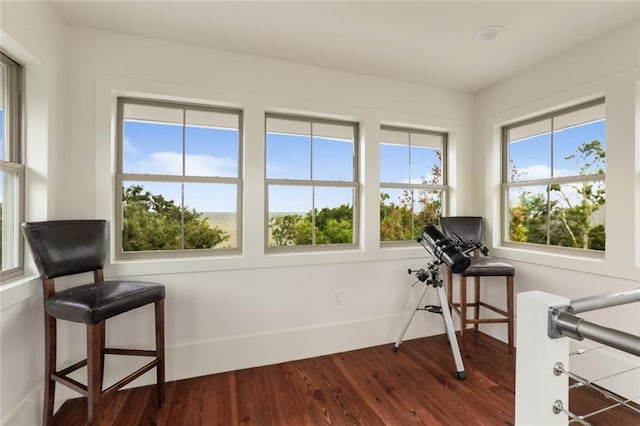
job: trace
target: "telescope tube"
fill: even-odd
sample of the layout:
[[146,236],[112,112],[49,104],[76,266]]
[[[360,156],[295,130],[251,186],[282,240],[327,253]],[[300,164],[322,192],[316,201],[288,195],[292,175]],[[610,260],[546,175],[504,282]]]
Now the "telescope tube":
[[430,225],[423,228],[420,241],[430,249],[434,256],[448,267],[452,273],[462,273],[469,267],[470,263],[469,257],[461,251],[454,241],[444,235],[436,225]]

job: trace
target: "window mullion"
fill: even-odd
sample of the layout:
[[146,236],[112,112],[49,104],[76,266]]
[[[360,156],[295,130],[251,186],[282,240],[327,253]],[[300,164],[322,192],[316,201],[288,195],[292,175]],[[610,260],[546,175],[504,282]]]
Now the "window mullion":
[[180,211],[181,223],[180,222],[181,230],[181,250],[185,250],[185,222],[184,218],[185,208],[185,185],[184,178],[186,174],[186,109],[183,109],[182,126],[182,171],[181,194],[181,207]]
[[315,192],[316,188],[313,182],[314,178],[314,166],[313,168],[314,160],[314,122],[310,122],[310,179],[312,183],[311,192],[312,196],[311,213],[311,245],[314,246],[316,245],[316,213],[315,204],[316,206]]

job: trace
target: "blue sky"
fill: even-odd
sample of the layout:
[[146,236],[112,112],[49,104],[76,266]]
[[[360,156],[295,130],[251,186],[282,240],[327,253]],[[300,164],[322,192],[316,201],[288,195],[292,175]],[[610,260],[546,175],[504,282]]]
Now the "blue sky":
[[[312,145],[310,137],[269,133],[267,137],[267,179],[290,178],[353,181],[353,142],[335,139],[315,138]],[[182,126],[134,121],[125,121],[124,173],[149,173],[182,175]],[[186,127],[186,145],[185,166],[187,175],[237,177],[239,173],[238,166],[239,146],[238,131],[204,127]],[[383,183],[419,183],[432,177],[431,172],[434,164],[439,164],[435,148],[382,143],[380,147],[380,178]],[[510,154],[519,170],[524,173],[520,180],[529,180],[551,176],[550,134],[543,134],[511,143]],[[559,131],[554,134],[554,176],[577,174],[576,163],[564,159],[583,142],[599,138],[604,144],[605,126],[604,120]],[[234,212],[237,204],[235,186],[227,184],[189,183],[185,185],[185,204],[200,211]],[[279,185],[270,187],[270,212],[306,212],[311,209],[313,197],[311,188]],[[333,207],[343,204],[353,204],[354,192],[351,188],[319,188],[315,192],[316,208]],[[148,190],[179,202],[181,188],[180,184],[153,182],[125,182],[125,185],[140,183]],[[392,194],[391,202],[396,202],[399,191],[384,191]],[[411,159],[411,172],[409,172],[409,155]]]
[[[605,134],[606,126],[604,119],[583,125],[568,128],[555,132],[553,136],[553,177],[579,175],[579,165],[576,160],[567,160],[566,157],[576,152],[577,148],[584,142],[589,142],[596,139],[601,141],[602,145],[606,150]],[[517,180],[522,181],[547,178],[552,177],[551,162],[551,133],[546,133],[510,142],[510,157],[513,165],[517,168],[519,173],[523,173]]]
[[432,180],[432,170],[434,165],[440,166],[440,161],[436,155],[437,149],[429,147],[417,146],[412,146],[396,144],[382,143],[380,146],[380,181],[383,183],[421,183],[425,180]]
[[[182,175],[183,164],[182,145],[182,126],[134,121],[125,121],[124,157],[123,168],[124,173]],[[185,132],[185,146],[184,167],[188,175],[201,176],[238,177],[239,144],[237,131],[199,127],[186,127]],[[184,188],[185,204],[202,212],[235,212],[237,198],[235,185],[215,183],[187,183]],[[168,199],[180,203],[182,186],[177,183],[125,181],[125,186],[140,184],[147,190],[155,194],[162,194]]]
[[[606,124],[604,120],[600,120],[556,131],[553,136],[553,168],[551,164],[551,133],[545,133],[510,142],[510,156],[513,164],[521,175],[515,180],[521,182],[552,177],[552,167],[554,177],[572,176],[580,174],[581,163],[579,159],[565,159],[575,152],[581,144],[595,140],[600,140],[602,147],[606,150],[606,142],[605,138]],[[559,202],[561,206],[575,205],[581,202],[581,197],[574,188],[575,184],[563,184],[560,192],[555,191],[551,192],[551,199]],[[519,195],[523,192],[543,194],[546,200],[546,186],[535,185],[537,186],[516,187],[509,189],[509,196],[510,204],[518,203]],[[606,167],[603,163],[602,168],[606,171]],[[562,194],[567,199],[562,198]]]
[[[323,138],[313,138],[313,164],[311,164],[311,138],[291,135],[269,134],[267,138],[267,178],[311,179],[311,174],[318,180],[353,181],[353,142]],[[125,121],[125,131],[123,172],[142,174],[147,173],[181,175],[183,166],[182,145],[182,126],[135,121]],[[204,176],[238,177],[238,131],[200,127],[187,127],[185,131],[185,171],[187,175]],[[337,206],[341,204],[353,204],[354,192],[352,188],[316,188],[314,197],[310,188],[278,185],[270,189],[270,210],[274,212],[309,212],[315,198],[316,208]],[[234,212],[236,207],[236,193],[234,184],[203,184],[187,183],[185,187],[185,205],[203,212]],[[181,185],[176,183],[126,181],[124,185],[141,184],[152,193],[162,193],[166,198],[179,202]]]

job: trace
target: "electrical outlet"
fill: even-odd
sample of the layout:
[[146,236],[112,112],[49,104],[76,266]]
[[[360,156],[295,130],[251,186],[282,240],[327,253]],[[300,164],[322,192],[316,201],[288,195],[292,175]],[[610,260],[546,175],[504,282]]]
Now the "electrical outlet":
[[332,294],[333,301],[333,305],[337,306],[342,304],[341,290],[334,290]]

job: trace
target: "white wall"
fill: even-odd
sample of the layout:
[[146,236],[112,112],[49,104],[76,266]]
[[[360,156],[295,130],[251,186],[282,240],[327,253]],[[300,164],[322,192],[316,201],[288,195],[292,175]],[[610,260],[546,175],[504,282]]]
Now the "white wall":
[[[83,29],[65,27],[64,39],[38,40],[33,50],[48,49],[64,58],[62,81],[56,76],[64,95],[48,111],[61,111],[50,126],[62,128],[59,143],[48,145],[50,176],[44,175],[49,203],[47,211],[29,209],[27,220],[44,217],[55,218],[96,217],[114,219],[114,132],[113,111],[117,95],[158,97],[242,108],[245,116],[243,254],[212,259],[184,259],[172,261],[112,262],[106,275],[158,281],[166,285],[167,379],[171,380],[376,345],[394,341],[416,303],[421,287],[412,288],[406,268],[424,266],[426,254],[421,247],[379,249],[378,135],[380,123],[415,125],[450,133],[452,212],[463,211],[468,200],[463,179],[473,160],[468,149],[460,149],[471,142],[473,97],[468,94],[196,47]],[[263,253],[264,111],[310,113],[354,120],[361,124],[363,209],[360,250],[267,256]],[[2,422],[15,423],[24,416],[39,416],[42,342],[39,287],[15,290],[3,314],[14,323],[29,324],[31,332],[13,326],[2,333],[2,348],[12,346],[15,353],[27,352],[37,366],[23,366],[32,371],[24,388],[31,391],[31,402],[16,406],[18,400],[3,398]],[[146,307],[108,322],[107,341],[116,346],[131,343],[152,346],[152,310]],[[84,332],[80,324],[59,325],[59,363],[68,364],[84,355]],[[31,27],[31,16],[49,7],[40,4],[32,9],[13,7],[4,16],[12,22],[2,28],[20,42],[33,38],[18,29]],[[406,338],[443,332],[441,317],[426,314],[415,321]],[[127,361],[108,361],[107,385],[131,366]],[[13,375],[3,375],[0,384],[3,394],[14,385]],[[76,396],[58,386],[58,399]],[[152,373],[135,383],[153,383]],[[341,304],[335,304],[333,294],[340,291]],[[4,368],[20,362],[15,356]],[[48,26],[60,24],[50,16]]]
[[[639,201],[637,103],[640,74],[640,30],[637,23],[617,30],[598,39],[580,46],[478,94],[475,99],[476,137],[476,151],[481,166],[477,171],[478,213],[483,214],[493,226],[489,233],[493,246],[492,253],[508,260],[516,266],[516,292],[538,290],[574,299],[609,292],[629,290],[640,286],[640,271],[637,259],[640,247],[637,206]],[[543,254],[500,246],[499,224],[500,218],[500,126],[504,124],[587,99],[605,95],[606,101],[607,173],[606,254],[603,259],[588,259],[552,254]],[[584,314],[587,319],[640,336],[640,310],[636,304]],[[633,390],[626,395],[640,395],[640,375],[624,378]],[[592,363],[581,360],[577,367],[584,371],[603,362],[599,354]],[[485,288],[487,298],[503,297],[499,287]],[[609,365],[626,365],[629,357],[609,358]],[[488,326],[484,329],[500,337],[505,336],[502,328]]]
[[[56,185],[60,133],[62,129],[61,98],[64,86],[61,70],[64,60],[63,25],[48,5],[33,3],[11,3],[1,2],[0,7],[0,44],[3,50],[23,65],[25,72],[25,100],[26,114],[29,118],[25,128],[26,146],[25,157],[27,162],[26,183],[29,190],[26,195],[25,206],[26,216],[32,220],[45,219],[53,213],[52,192]],[[43,322],[41,289],[37,280],[25,278],[0,287],[0,424],[34,425],[40,422],[41,416],[43,373]],[[26,263],[31,267],[29,258]]]

